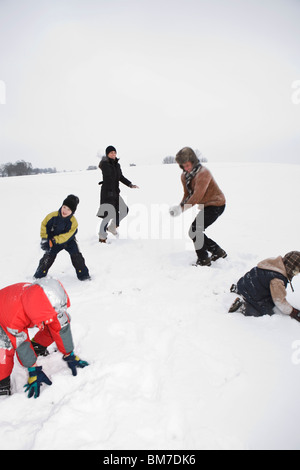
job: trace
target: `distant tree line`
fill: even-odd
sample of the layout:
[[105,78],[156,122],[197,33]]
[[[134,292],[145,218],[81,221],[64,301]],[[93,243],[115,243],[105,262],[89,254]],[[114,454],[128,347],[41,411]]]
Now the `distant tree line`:
[[163,164],[172,164],[176,163],[175,157],[171,156],[168,156],[163,159]]
[[0,177],[22,176],[23,175],[34,175],[44,173],[57,173],[56,168],[33,168],[32,164],[23,160],[21,160],[14,163],[7,163],[0,166]]

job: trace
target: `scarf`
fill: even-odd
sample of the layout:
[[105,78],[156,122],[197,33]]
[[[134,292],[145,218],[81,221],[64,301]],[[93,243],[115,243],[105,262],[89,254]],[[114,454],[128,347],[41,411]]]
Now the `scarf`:
[[185,202],[190,198],[193,193],[192,186],[191,188],[191,183],[193,179],[201,169],[202,167],[201,163],[199,161],[198,164],[196,164],[191,172],[183,171],[185,178],[186,185],[189,195],[184,202]]

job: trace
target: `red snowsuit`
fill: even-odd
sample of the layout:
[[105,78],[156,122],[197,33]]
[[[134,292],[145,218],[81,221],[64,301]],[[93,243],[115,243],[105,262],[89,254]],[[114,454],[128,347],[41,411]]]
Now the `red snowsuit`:
[[[13,361],[15,350],[20,363],[25,367],[30,367],[35,364],[37,357],[33,349],[28,333],[28,329],[38,325],[40,330],[34,338],[36,342],[46,347],[55,342],[60,352],[64,354],[69,354],[74,349],[70,325],[70,318],[65,311],[58,313],[52,306],[48,298],[40,286],[28,283],[18,283],[0,290],[0,380],[10,376],[13,369]],[[67,293],[67,307],[71,306]]]

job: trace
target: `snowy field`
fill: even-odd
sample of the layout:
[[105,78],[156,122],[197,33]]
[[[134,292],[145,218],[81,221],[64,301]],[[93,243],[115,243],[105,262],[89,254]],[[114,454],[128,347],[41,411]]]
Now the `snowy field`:
[[[227,198],[227,207],[223,216],[207,231],[228,253],[228,259],[218,261],[211,267],[192,267],[195,255],[187,233],[195,212],[191,210],[178,219],[169,219],[168,206],[181,202],[182,192],[179,167],[175,165],[125,167],[121,160],[124,175],[141,189],[129,189],[121,184],[122,194],[130,208],[130,214],[121,226],[119,239],[110,236],[111,245],[99,245],[97,236],[100,170],[0,179],[1,215],[2,219],[0,252],[1,262],[0,287],[31,280],[41,256],[39,232],[42,219],[50,212],[58,209],[69,192],[78,195],[80,200],[76,216],[79,223],[78,242],[93,279],[83,283],[78,281],[67,252],[61,253],[49,273],[63,283],[71,299],[72,328],[77,354],[91,364],[74,378],[53,345],[51,356],[37,360],[54,384],[50,387],[44,385],[39,400],[29,399],[22,389],[27,380],[27,371],[16,361],[12,378],[13,396],[0,400],[0,449],[169,449],[300,449],[299,425],[300,417],[300,323],[280,314],[271,317],[249,318],[226,312],[235,298],[229,291],[231,284],[260,260],[300,249],[299,236],[300,165],[207,163]],[[289,300],[300,309],[300,279],[294,278],[295,294],[289,293]]]

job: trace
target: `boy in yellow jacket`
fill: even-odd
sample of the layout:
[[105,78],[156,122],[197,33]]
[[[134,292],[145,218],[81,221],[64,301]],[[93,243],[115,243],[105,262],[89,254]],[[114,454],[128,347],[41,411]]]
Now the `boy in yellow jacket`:
[[78,223],[74,215],[80,199],[74,195],[68,195],[64,201],[60,209],[47,215],[42,222],[41,227],[41,248],[46,252],[40,261],[34,277],[38,279],[47,276],[49,270],[55,260],[58,253],[64,249],[69,253],[78,278],[80,281],[90,279],[89,271],[85,264],[85,261],[80,251],[75,237],[78,230]]

